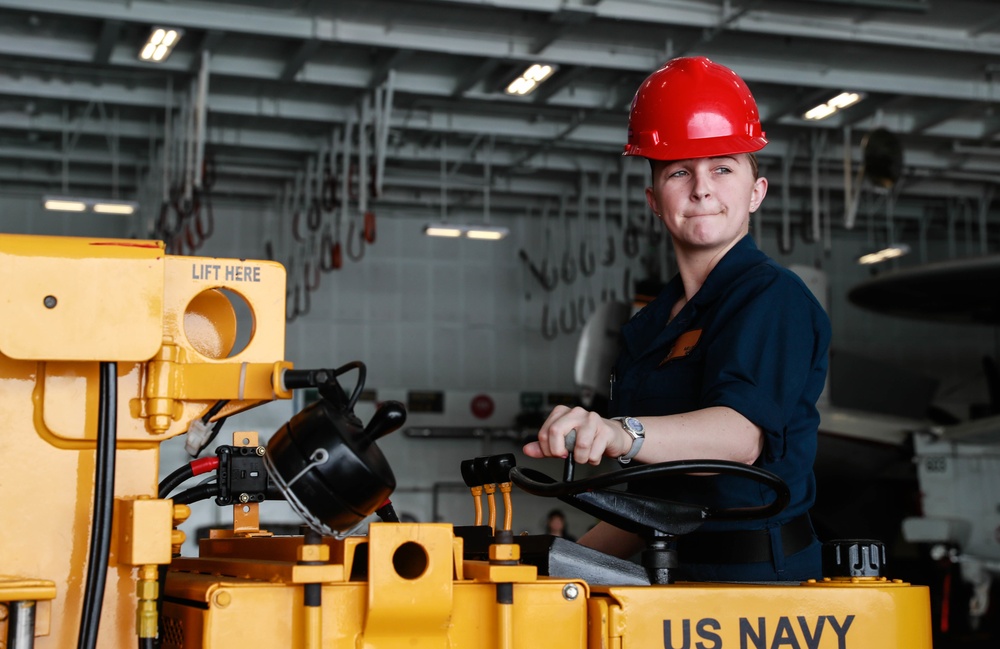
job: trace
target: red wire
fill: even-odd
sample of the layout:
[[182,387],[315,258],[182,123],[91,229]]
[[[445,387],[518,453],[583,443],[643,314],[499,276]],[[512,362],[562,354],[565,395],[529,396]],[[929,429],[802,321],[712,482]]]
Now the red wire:
[[219,464],[219,460],[218,456],[211,456],[194,460],[189,465],[192,471],[192,476],[200,475],[217,469]]

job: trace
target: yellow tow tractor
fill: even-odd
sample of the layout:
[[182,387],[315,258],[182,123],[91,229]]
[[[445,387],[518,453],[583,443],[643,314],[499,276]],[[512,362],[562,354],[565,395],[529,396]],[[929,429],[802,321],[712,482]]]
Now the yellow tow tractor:
[[[665,463],[574,480],[568,463],[561,480],[515,466],[512,455],[477,458],[457,468],[474,494],[487,493],[491,520],[471,526],[396,522],[389,499],[396,481],[376,442],[405,422],[403,405],[386,401],[366,425],[352,411],[364,383],[365,366],[356,361],[334,369],[298,370],[284,360],[285,270],[275,262],[171,256],[158,241],[0,235],[0,440],[0,646],[4,649],[245,648],[460,648],[869,649],[932,647],[929,590],[883,576],[885,555],[880,543],[860,540],[828,544],[824,579],[795,584],[674,582],[672,572],[680,558],[669,541],[710,519],[771,515],[782,508],[788,492],[775,476],[753,468],[724,462]],[[569,502],[605,520],[646,534],[650,542],[641,563],[623,562],[558,538],[513,536],[508,495],[513,487]],[[196,460],[160,482],[159,444],[184,433],[201,442],[215,421],[270,400],[289,398],[299,388],[316,388],[321,396],[263,443],[254,431],[239,431],[211,457]],[[773,490],[775,501],[757,511],[718,510],[708,506],[633,498],[614,486],[641,477],[694,473],[738,475]],[[207,498],[233,509],[233,526],[201,540],[198,557],[178,556],[184,535],[176,527]],[[286,499],[306,522],[303,535],[278,536],[259,528],[258,503],[269,498]],[[253,319],[252,334],[243,348],[235,350],[237,322],[230,294],[246,302]],[[212,473],[216,481],[172,494],[176,486],[196,473]],[[506,500],[504,521],[497,525],[496,493]],[[343,376],[357,375],[352,390],[342,388]],[[354,532],[375,512],[383,519]]]

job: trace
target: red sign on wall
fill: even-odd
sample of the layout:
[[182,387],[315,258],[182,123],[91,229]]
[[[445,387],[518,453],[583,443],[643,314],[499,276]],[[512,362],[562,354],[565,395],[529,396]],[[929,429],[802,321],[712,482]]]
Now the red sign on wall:
[[471,412],[477,419],[487,419],[492,415],[495,409],[495,404],[492,398],[485,394],[479,394],[472,398],[470,405]]

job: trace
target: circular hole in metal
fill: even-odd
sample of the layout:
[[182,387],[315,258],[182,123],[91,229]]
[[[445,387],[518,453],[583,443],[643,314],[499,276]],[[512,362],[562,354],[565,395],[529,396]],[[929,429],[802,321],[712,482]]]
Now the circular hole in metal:
[[248,505],[244,505],[243,508],[242,507],[244,513],[249,513],[250,509],[250,506]]
[[198,293],[188,304],[184,313],[183,325],[185,336],[198,353],[209,358],[216,359],[232,358],[242,352],[251,342],[255,329],[255,319],[253,311],[243,296],[227,288],[211,288]]
[[49,295],[44,298],[43,303],[46,308],[50,309],[54,308],[57,304],[57,297]]
[[244,446],[248,446],[250,443],[250,442],[249,438],[243,438],[242,443]]
[[393,554],[393,566],[397,574],[405,579],[413,580],[422,576],[428,567],[428,556],[423,546],[411,541],[407,541],[398,547]]

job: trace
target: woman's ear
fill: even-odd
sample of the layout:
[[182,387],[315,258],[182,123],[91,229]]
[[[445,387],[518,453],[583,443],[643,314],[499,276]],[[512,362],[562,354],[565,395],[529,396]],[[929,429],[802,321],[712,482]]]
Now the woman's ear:
[[658,206],[656,198],[652,188],[648,186],[645,189],[645,195],[648,205],[655,215],[659,218],[661,215],[661,211]]
[[750,199],[749,212],[752,213],[756,212],[766,195],[768,184],[766,177],[760,177],[755,180],[754,185]]

